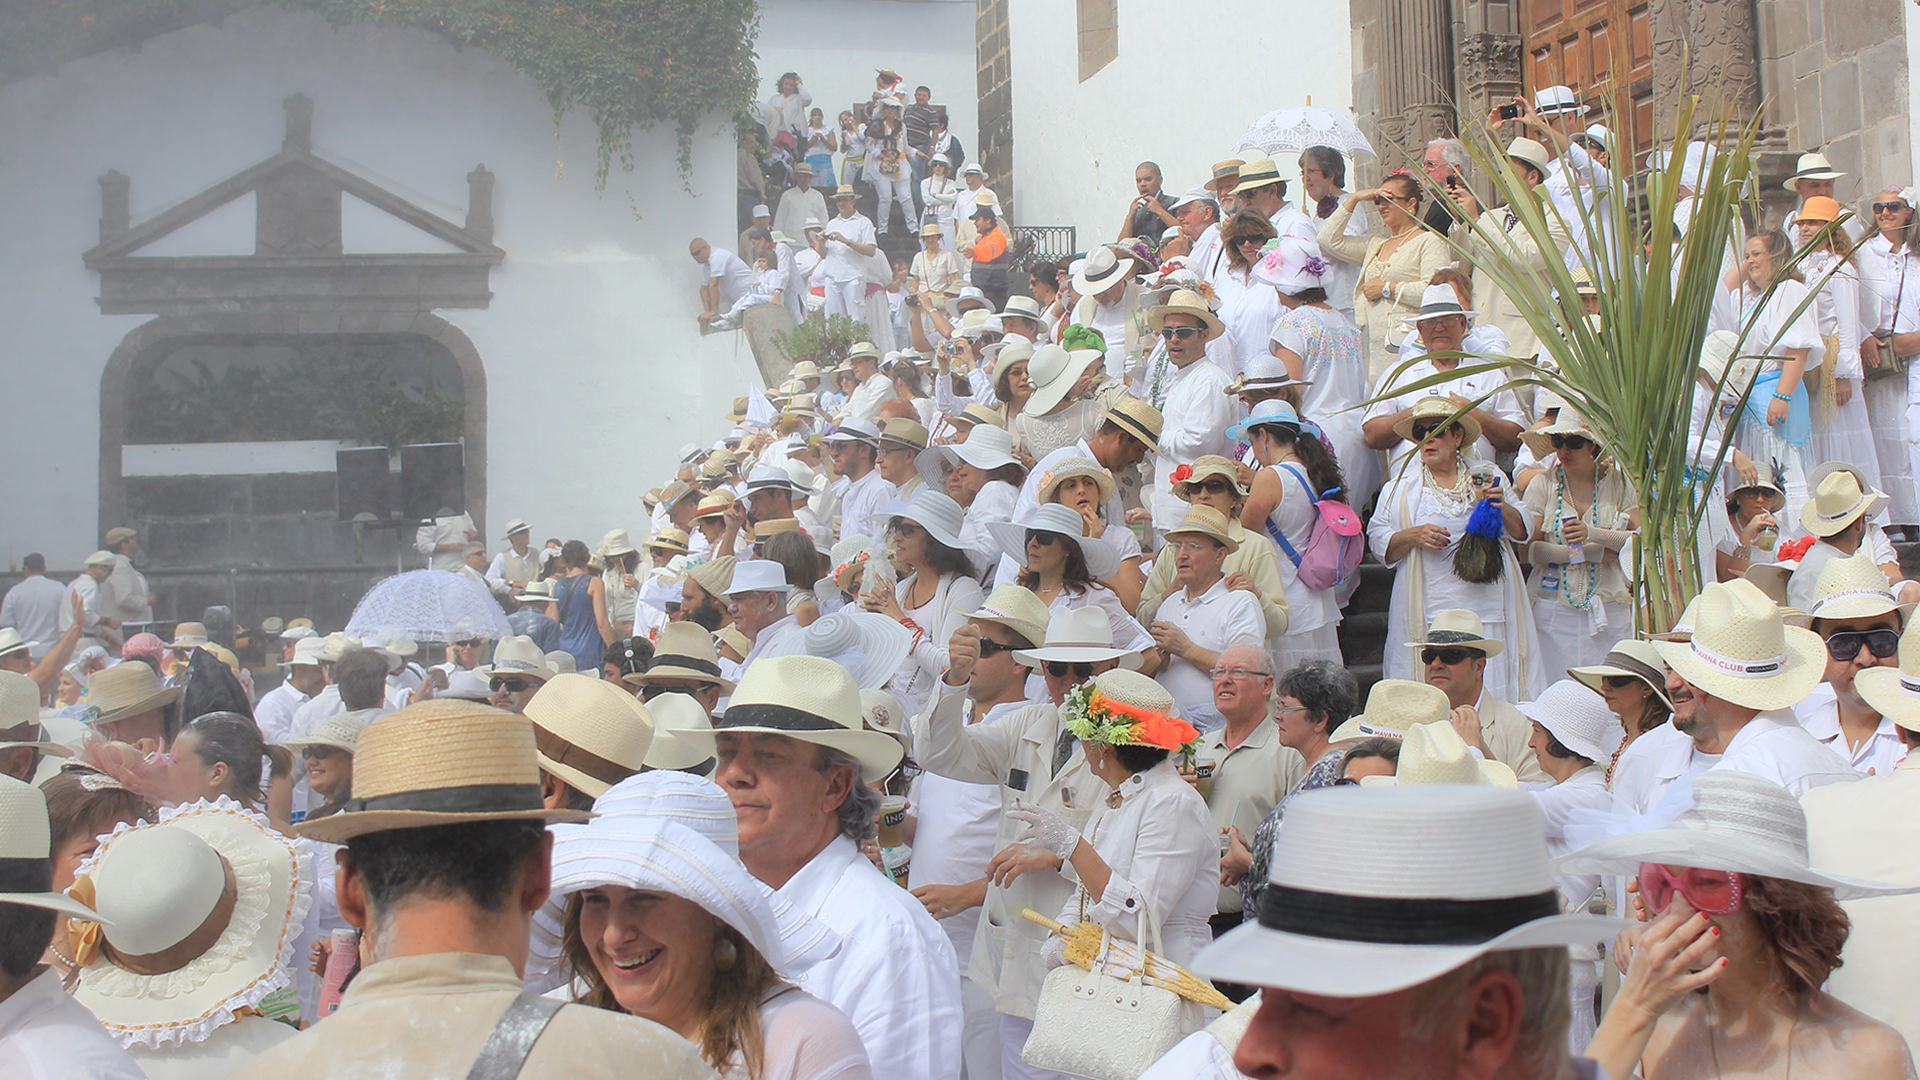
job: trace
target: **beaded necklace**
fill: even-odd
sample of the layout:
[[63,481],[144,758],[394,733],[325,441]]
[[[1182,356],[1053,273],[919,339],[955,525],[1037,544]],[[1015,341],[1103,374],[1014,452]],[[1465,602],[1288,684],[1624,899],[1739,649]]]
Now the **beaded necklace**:
[[[1578,610],[1590,608],[1599,576],[1599,561],[1590,559],[1581,564],[1562,564],[1560,598],[1568,606]],[[1563,527],[1565,500],[1568,484],[1563,465],[1556,465],[1555,514],[1553,528],[1554,535],[1564,543]],[[1587,514],[1589,534],[1597,525],[1598,493],[1603,473],[1600,468],[1596,466]],[[1574,576],[1572,572],[1577,565],[1585,570],[1579,598],[1575,599],[1573,586]]]
[[1463,455],[1456,453],[1456,482],[1450,487],[1443,489],[1434,478],[1426,462],[1422,460],[1421,467],[1423,484],[1443,510],[1454,516],[1462,515],[1469,511],[1476,500],[1469,484],[1468,469]]

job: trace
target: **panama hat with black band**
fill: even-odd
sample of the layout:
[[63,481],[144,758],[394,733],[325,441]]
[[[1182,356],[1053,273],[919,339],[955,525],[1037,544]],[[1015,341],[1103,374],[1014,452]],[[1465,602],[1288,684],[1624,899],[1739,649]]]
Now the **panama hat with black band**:
[[1111,423],[1147,447],[1150,453],[1159,454],[1158,443],[1164,424],[1164,418],[1161,412],[1143,400],[1130,394],[1124,393],[1116,397],[1101,417],[1102,423]]
[[842,751],[859,761],[861,781],[868,784],[884,778],[896,769],[904,755],[902,745],[890,735],[864,729],[859,689],[852,675],[837,662],[816,656],[786,656],[761,659],[749,667],[731,697],[728,709],[711,731],[689,730],[675,732],[674,738],[695,748],[711,750],[720,735],[778,735]]
[[656,641],[653,660],[646,671],[623,675],[623,682],[643,688],[655,682],[689,682],[717,686],[722,696],[732,694],[735,684],[721,676],[717,652],[711,634],[697,624],[686,622],[673,622],[662,628]]

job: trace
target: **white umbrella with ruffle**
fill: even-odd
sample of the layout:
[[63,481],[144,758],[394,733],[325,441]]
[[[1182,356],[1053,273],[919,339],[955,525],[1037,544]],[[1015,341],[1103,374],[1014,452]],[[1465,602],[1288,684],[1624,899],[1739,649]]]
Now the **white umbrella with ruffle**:
[[1307,105],[1279,109],[1262,116],[1243,135],[1235,149],[1239,151],[1256,151],[1268,157],[1277,159],[1284,154],[1297,154],[1312,146],[1330,146],[1358,162],[1374,159],[1377,155],[1370,142],[1350,116],[1327,108]]
[[343,632],[371,643],[398,637],[421,642],[449,642],[475,636],[498,640],[513,633],[500,607],[486,587],[465,573],[427,569],[398,574],[376,583],[358,602]]

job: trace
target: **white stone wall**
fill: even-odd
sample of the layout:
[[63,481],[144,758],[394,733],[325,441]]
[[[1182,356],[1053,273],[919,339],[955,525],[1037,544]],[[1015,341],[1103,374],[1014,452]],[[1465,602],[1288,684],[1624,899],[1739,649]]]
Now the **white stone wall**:
[[[1346,0],[1226,0],[1188,10],[1143,0],[1118,0],[1118,58],[1083,82],[1079,81],[1075,4],[1025,1],[1009,4],[1013,99],[1014,166],[1018,181],[1011,212],[1022,225],[1077,225],[1079,247],[1114,239],[1133,191],[1133,171],[1143,159],[1161,164],[1168,189],[1176,193],[1208,180],[1211,163],[1230,155],[1241,134],[1263,113],[1290,105],[1312,104],[1344,111],[1350,107],[1352,86],[1349,6]],[[1300,191],[1294,161],[1280,163],[1292,198]]]
[[[280,150],[284,98],[299,91],[314,99],[316,151],[458,224],[465,219],[467,172],[483,162],[495,175],[495,239],[507,258],[494,272],[489,310],[439,312],[471,339],[487,367],[490,533],[510,515],[528,518],[538,534],[593,539],[614,526],[646,532],[640,493],[669,477],[676,448],[690,437],[718,438],[722,414],[753,368],[738,334],[702,339],[695,330],[697,270],[686,254],[688,238],[701,232],[728,249],[735,246],[734,156],[728,123],[717,118],[698,133],[689,192],[677,172],[672,132],[637,134],[634,173],[613,172],[604,193],[594,190],[595,130],[583,112],[567,116],[556,137],[553,113],[533,83],[493,56],[421,31],[336,30],[318,18],[259,9],[148,40],[139,50],[106,53],[0,88],[0,361],[12,408],[0,432],[0,506],[0,566],[39,549],[54,567],[74,567],[97,545],[100,377],[110,353],[146,316],[102,316],[95,303],[99,283],[80,258],[98,240],[99,176],[113,168],[131,176],[135,224]],[[250,198],[153,249],[152,254],[250,252],[252,220]],[[349,251],[445,250],[407,226],[349,201],[343,231]]]

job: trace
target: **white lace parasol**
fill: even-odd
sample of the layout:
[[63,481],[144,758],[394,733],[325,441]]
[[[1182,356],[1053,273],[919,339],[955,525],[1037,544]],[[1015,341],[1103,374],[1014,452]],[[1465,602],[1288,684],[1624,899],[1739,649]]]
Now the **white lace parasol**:
[[1283,154],[1297,154],[1312,146],[1330,146],[1358,162],[1376,158],[1376,153],[1370,142],[1350,116],[1323,107],[1298,106],[1279,109],[1264,115],[1247,130],[1235,149],[1240,151],[1255,150],[1271,158],[1279,159]]
[[448,642],[470,637],[503,638],[513,633],[498,603],[484,586],[464,573],[428,569],[404,573],[379,581],[358,601],[344,632],[369,643],[399,637],[421,642]]

